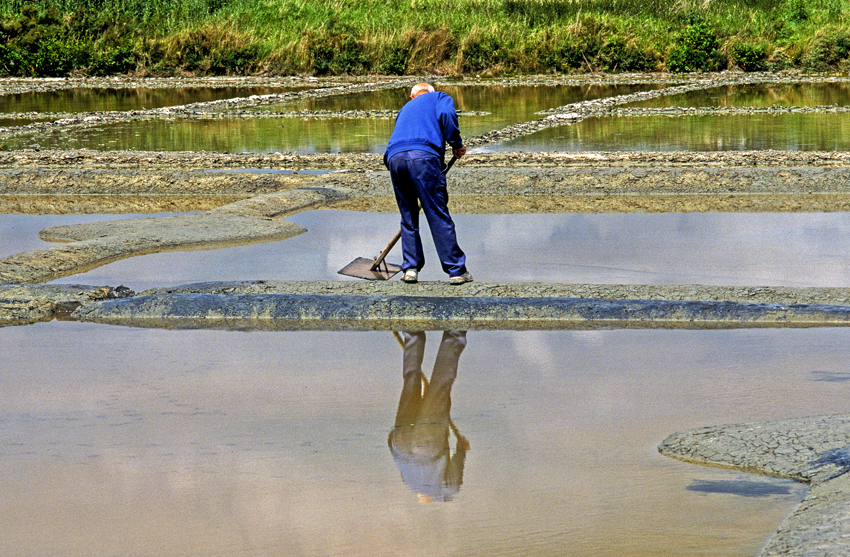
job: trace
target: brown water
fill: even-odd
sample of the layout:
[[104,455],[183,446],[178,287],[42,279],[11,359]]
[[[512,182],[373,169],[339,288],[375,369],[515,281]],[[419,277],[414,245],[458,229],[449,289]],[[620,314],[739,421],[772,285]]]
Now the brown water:
[[[539,111],[545,110],[588,100],[619,96],[647,90],[658,89],[662,86],[648,85],[516,85],[511,86],[491,85],[445,85],[438,89],[453,97],[457,110],[490,113],[486,116],[462,117],[464,128],[472,126],[466,134],[476,135],[492,129],[499,129],[515,123],[540,119]],[[409,88],[399,88],[373,92],[309,99],[281,105],[271,105],[268,109],[278,111],[307,110],[327,110],[331,111],[346,110],[399,110],[408,100]]]
[[[449,442],[454,481],[443,488],[444,501],[425,502],[413,491],[432,468],[396,459],[387,446],[403,390],[402,349],[391,333],[257,333],[150,330],[55,322],[0,330],[0,500],[0,554],[5,556],[200,555],[445,555],[710,556],[753,556],[803,496],[806,488],[794,483],[681,463],[657,455],[656,446],[670,432],[705,425],[846,411],[850,387],[846,353],[850,329],[691,331],[646,330],[543,332],[470,332],[458,363],[450,416],[458,432],[437,443]],[[442,333],[428,332],[422,368],[434,385],[445,384],[454,358],[443,359],[435,377],[432,372]],[[467,439],[470,450],[457,452],[457,434]]]
[[739,115],[622,117],[590,118],[574,124],[551,128],[510,141],[477,149],[474,151],[598,151],[632,150],[659,151],[728,151],[769,149],[798,151],[850,151],[850,121],[845,114],[811,113],[807,114],[761,114]]
[[[773,149],[782,150],[850,150],[850,127],[846,114],[760,114],[742,115],[623,117],[588,118],[575,124],[551,128],[507,142],[476,148],[474,152],[501,151],[530,151],[631,150],[664,151],[683,150],[706,151]],[[255,119],[211,120],[139,121],[77,130],[37,137],[12,137],[5,141],[8,149],[24,148],[35,144],[44,149],[83,148],[97,150],[130,149],[160,151],[200,150],[223,152],[269,152],[286,151],[302,153],[382,153],[393,128],[393,120],[385,118],[345,118],[301,119],[259,118]],[[460,119],[461,131],[468,137],[505,127],[492,116],[468,116]]]
[[[528,281],[629,284],[677,284],[803,286],[847,286],[850,282],[850,213],[695,213],[673,214],[455,215],[460,244],[467,254],[469,268],[480,281]],[[396,215],[333,211],[309,211],[289,218],[307,228],[309,232],[287,240],[218,250],[155,254],[128,259],[56,281],[66,283],[125,285],[138,290],[150,287],[220,280],[348,280],[336,272],[357,257],[374,257],[383,249],[400,226]],[[4,217],[8,223],[17,223],[15,231],[2,239],[11,252],[18,237],[32,248],[50,245],[33,238],[42,227],[37,216]],[[444,280],[428,230],[422,234],[427,263],[420,276],[422,280]],[[400,262],[399,246],[387,256],[389,262]]]
[[[5,142],[10,150],[33,146],[33,142],[43,149],[68,149],[121,150],[130,149],[160,151],[203,150],[221,152],[259,152],[292,151],[301,153],[328,152],[383,152],[393,128],[394,118],[269,118],[202,120],[160,120],[138,121],[74,130],[48,136],[11,138]],[[464,135],[469,137],[517,123],[541,118],[536,112],[570,103],[645,90],[647,86],[486,86],[448,86],[441,89],[454,96],[458,110],[489,113],[485,115],[464,116],[459,120]],[[407,100],[407,88],[335,96],[258,107],[258,111],[268,110],[287,112],[299,110],[398,110]]]
[[[845,114],[811,114],[626,117],[589,118],[574,125],[552,128],[511,141],[479,148],[485,151],[668,150],[738,150],[761,149],[798,150],[850,150],[850,131]],[[197,150],[224,152],[339,152],[382,153],[393,127],[393,118],[259,118],[249,119],[139,121],[73,130],[49,135],[13,137],[4,141],[5,148],[86,149],[103,150],[128,149],[162,151]],[[471,137],[514,124],[541,118],[539,111],[585,100],[626,94],[657,87],[649,85],[615,86],[482,86],[452,85],[441,88],[453,96],[459,110],[484,112],[488,114],[461,116],[460,125],[464,137]],[[795,106],[846,105],[848,84],[820,84],[736,86],[711,89],[656,99],[640,104],[649,107],[684,106]],[[170,93],[158,90],[141,90],[137,98],[125,91],[84,96],[79,101],[71,94],[55,93],[56,101],[16,101],[15,107],[37,110],[134,109],[241,96],[264,91],[201,89]],[[259,108],[277,111],[313,110],[398,110],[406,100],[407,91],[403,88],[311,99]]]
[[9,94],[0,96],[0,113],[21,112],[68,112],[125,111],[151,109],[255,95],[278,93],[302,89],[281,87],[219,87],[153,88],[137,87],[139,88],[74,88],[57,91]]
[[673,107],[759,107],[782,106],[809,107],[824,106],[848,106],[850,102],[850,83],[828,83],[806,84],[767,84],[733,85],[689,92],[685,94],[667,96],[623,106],[654,108]]
[[[156,151],[208,151],[232,153],[245,152],[269,152],[288,151],[302,153],[383,152],[393,127],[393,119],[351,119],[337,118],[323,119],[257,118],[251,119],[142,121],[109,125],[38,138],[37,142],[42,148],[110,150],[129,149]],[[8,144],[33,142],[31,138],[9,139]]]

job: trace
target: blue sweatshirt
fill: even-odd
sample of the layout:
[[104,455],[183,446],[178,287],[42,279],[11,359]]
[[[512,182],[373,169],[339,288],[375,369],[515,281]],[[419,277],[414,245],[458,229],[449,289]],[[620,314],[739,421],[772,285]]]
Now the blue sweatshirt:
[[453,148],[461,148],[463,144],[458,125],[457,115],[453,99],[443,92],[431,92],[419,95],[405,104],[399,112],[384,157],[385,166],[390,158],[397,153],[412,150],[422,150],[431,152],[443,160],[445,153],[445,144],[449,143]]

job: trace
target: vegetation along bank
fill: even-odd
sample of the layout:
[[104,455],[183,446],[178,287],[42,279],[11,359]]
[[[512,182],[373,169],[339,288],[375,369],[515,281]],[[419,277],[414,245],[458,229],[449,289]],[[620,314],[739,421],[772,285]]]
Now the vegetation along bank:
[[711,71],[735,68],[745,71],[795,69],[811,72],[844,72],[850,68],[850,0],[535,0],[226,0],[0,0],[0,76],[171,75],[341,75],[376,74],[397,75],[434,73],[442,75],[662,71],[676,72]]

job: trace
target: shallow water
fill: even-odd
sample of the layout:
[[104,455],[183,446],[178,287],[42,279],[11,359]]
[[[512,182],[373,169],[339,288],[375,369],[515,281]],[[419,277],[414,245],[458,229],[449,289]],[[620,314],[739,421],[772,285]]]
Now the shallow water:
[[[718,151],[767,149],[813,151],[850,150],[850,122],[845,114],[761,114],[741,115],[617,117],[589,118],[575,124],[550,128],[506,142],[475,148],[473,152],[504,151],[605,151],[620,150],[673,151],[677,150]],[[393,120],[388,118],[336,118],[318,119],[259,118],[255,119],[140,121],[102,126],[37,137],[11,137],[4,142],[9,150],[37,145],[43,149],[143,150],[158,151],[200,150],[222,152],[269,152],[286,151],[302,153],[382,153],[393,128]],[[464,136],[469,137],[505,127],[505,122],[496,122],[497,115],[461,117],[459,121]]]
[[[845,286],[850,283],[850,213],[690,213],[680,214],[455,215],[460,245],[467,254],[469,268],[479,281],[531,281],[624,284],[685,284],[767,286]],[[333,211],[308,211],[288,218],[308,228],[308,232],[288,240],[209,251],[162,253],[132,258],[56,281],[60,283],[123,285],[136,289],[217,280],[352,280],[336,272],[357,257],[375,257],[387,244],[399,227],[397,215]],[[444,280],[427,227],[423,234],[426,262],[420,280]],[[38,216],[19,216],[16,236],[31,240],[40,228]],[[387,260],[400,264],[400,247],[394,247]],[[15,240],[11,235],[3,242],[11,250]],[[31,222],[26,230],[21,222]]]
[[652,108],[673,107],[758,107],[783,106],[808,107],[827,106],[850,106],[850,83],[825,83],[809,84],[767,84],[733,85],[690,92],[683,94],[662,97],[623,106]]
[[251,119],[187,120],[153,120],[114,124],[37,137],[12,137],[5,141],[8,149],[32,148],[33,144],[42,149],[138,150],[147,151],[208,151],[230,153],[250,152],[257,153],[287,151],[302,153],[352,153],[383,152],[392,129],[393,119],[318,119],[256,118]]
[[[669,117],[617,117],[589,118],[571,126],[552,128],[507,142],[480,147],[480,151],[673,150],[850,150],[850,132],[845,115],[816,113]],[[134,121],[38,136],[11,137],[4,142],[5,148],[179,151],[186,150],[227,152],[382,153],[393,128],[393,118],[258,118],[247,119]],[[473,137],[517,123],[542,119],[539,111],[586,100],[627,94],[658,87],[646,84],[623,86],[485,86],[453,85],[440,88],[453,96],[460,111],[483,111],[489,114],[461,116],[460,124],[463,137]],[[646,101],[635,106],[736,107],[847,105],[850,85],[842,83],[731,86],[710,89]],[[260,90],[232,89],[191,89],[170,93],[163,90],[142,90],[136,98],[128,91],[97,92],[92,95],[56,92],[43,101],[14,105],[35,110],[138,109],[140,104],[148,108],[264,92]],[[407,100],[407,89],[401,88],[349,95],[338,95],[258,107],[257,111],[336,110],[398,110]]]
[[[0,552],[3,556],[202,555],[571,555],[600,557],[754,555],[805,494],[805,487],[791,482],[681,463],[659,456],[655,446],[673,431],[706,425],[846,412],[850,385],[846,354],[849,329],[662,330],[469,332],[451,393],[453,432],[446,440],[429,427],[422,439],[450,444],[455,482],[438,490],[445,502],[417,497],[433,467],[412,464],[387,446],[403,391],[401,347],[391,333],[167,331],[54,322],[0,329]],[[733,285],[846,286],[850,280],[850,213],[796,214],[544,215],[456,215],[460,239],[477,280]],[[398,228],[397,216],[313,210],[290,217],[310,230],[290,240],[221,250],[158,254],[125,260],[58,282],[131,286],[135,289],[208,280],[345,280],[335,272],[356,256],[375,256]],[[282,120],[121,126],[90,134],[58,134],[57,146],[102,148],[243,150],[382,151],[389,131],[381,123],[304,121],[289,129]],[[600,128],[573,126],[577,138],[531,136],[523,148],[551,150],[622,144],[655,150],[693,144],[738,149],[762,137],[800,149],[812,142],[844,149],[842,119],[793,120],[782,116],[775,127],[740,119],[681,125],[691,119],[635,119],[623,127],[612,117]],[[134,216],[14,216],[0,216],[0,256],[47,245],[34,236],[45,226]],[[447,370],[431,375],[442,333],[428,332],[423,369],[437,386]],[[425,280],[444,280],[427,233]],[[460,467],[458,434],[471,446]],[[811,127],[832,125],[812,141]]]
[[[633,330],[611,331],[470,332],[458,361],[450,415],[458,433],[449,435],[450,454],[456,459],[456,434],[467,438],[470,447],[461,468],[457,459],[450,501],[421,503],[410,467],[392,456],[387,444],[402,394],[402,349],[390,333],[256,333],[150,330],[56,322],[0,329],[0,490],[2,501],[0,551],[4,556],[195,555],[451,555],[704,556],[753,556],[805,494],[803,485],[682,463],[658,455],[656,445],[673,431],[706,425],[847,411],[849,391],[846,355],[850,329],[696,331]],[[422,368],[435,386],[452,364],[431,375],[442,333],[428,332]]]
[[[651,85],[520,85],[512,86],[490,85],[447,85],[438,89],[453,97],[457,110],[475,112],[488,112],[487,116],[465,116],[461,118],[462,131],[468,136],[475,135],[494,129],[500,129],[512,124],[539,119],[541,111],[583,101],[618,96],[662,87]],[[267,108],[277,111],[308,110],[327,110],[331,111],[348,110],[399,110],[408,100],[409,90],[404,88],[373,92],[308,99],[282,105],[273,105]]]
[[0,215],[0,257],[4,257],[25,251],[49,247],[53,245],[39,239],[38,234],[42,229],[57,226],[116,220],[173,216],[175,213],[161,213],[157,214],[123,214],[119,215],[101,214],[73,215]]
[[587,151],[730,151],[771,149],[797,151],[850,151],[850,121],[845,114],[812,113],[808,114],[765,114],[731,115],[623,117],[589,118],[575,124],[550,128],[513,140],[476,149],[472,151]]
[[40,112],[44,113],[59,112],[125,111],[151,109],[240,97],[277,93],[302,89],[302,88],[268,87],[220,87],[150,88],[139,87],[114,89],[104,88],[74,88],[60,91],[36,92],[0,95],[0,113],[19,112]]
[[[265,118],[237,119],[213,120],[154,120],[112,124],[34,138],[30,137],[11,138],[6,141],[8,149],[31,147],[34,142],[42,149],[90,149],[97,150],[128,149],[159,151],[200,150],[222,152],[264,152],[287,151],[302,153],[334,153],[338,152],[375,153],[383,152],[394,125],[394,118]],[[460,125],[465,138],[517,123],[540,118],[538,111],[584,100],[644,90],[646,86],[514,87],[450,86],[442,89],[454,94],[458,110],[485,112],[489,114],[460,117]],[[340,95],[261,107],[259,109],[289,112],[300,110],[398,110],[407,100],[407,89],[394,89],[349,95]]]

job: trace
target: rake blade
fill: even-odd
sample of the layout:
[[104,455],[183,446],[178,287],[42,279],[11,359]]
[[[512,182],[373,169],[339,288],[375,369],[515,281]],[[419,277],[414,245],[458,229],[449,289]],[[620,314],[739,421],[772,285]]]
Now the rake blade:
[[384,261],[377,269],[373,270],[371,268],[374,264],[375,260],[361,257],[356,259],[337,272],[339,274],[369,280],[388,280],[401,271],[400,265],[390,264]]

